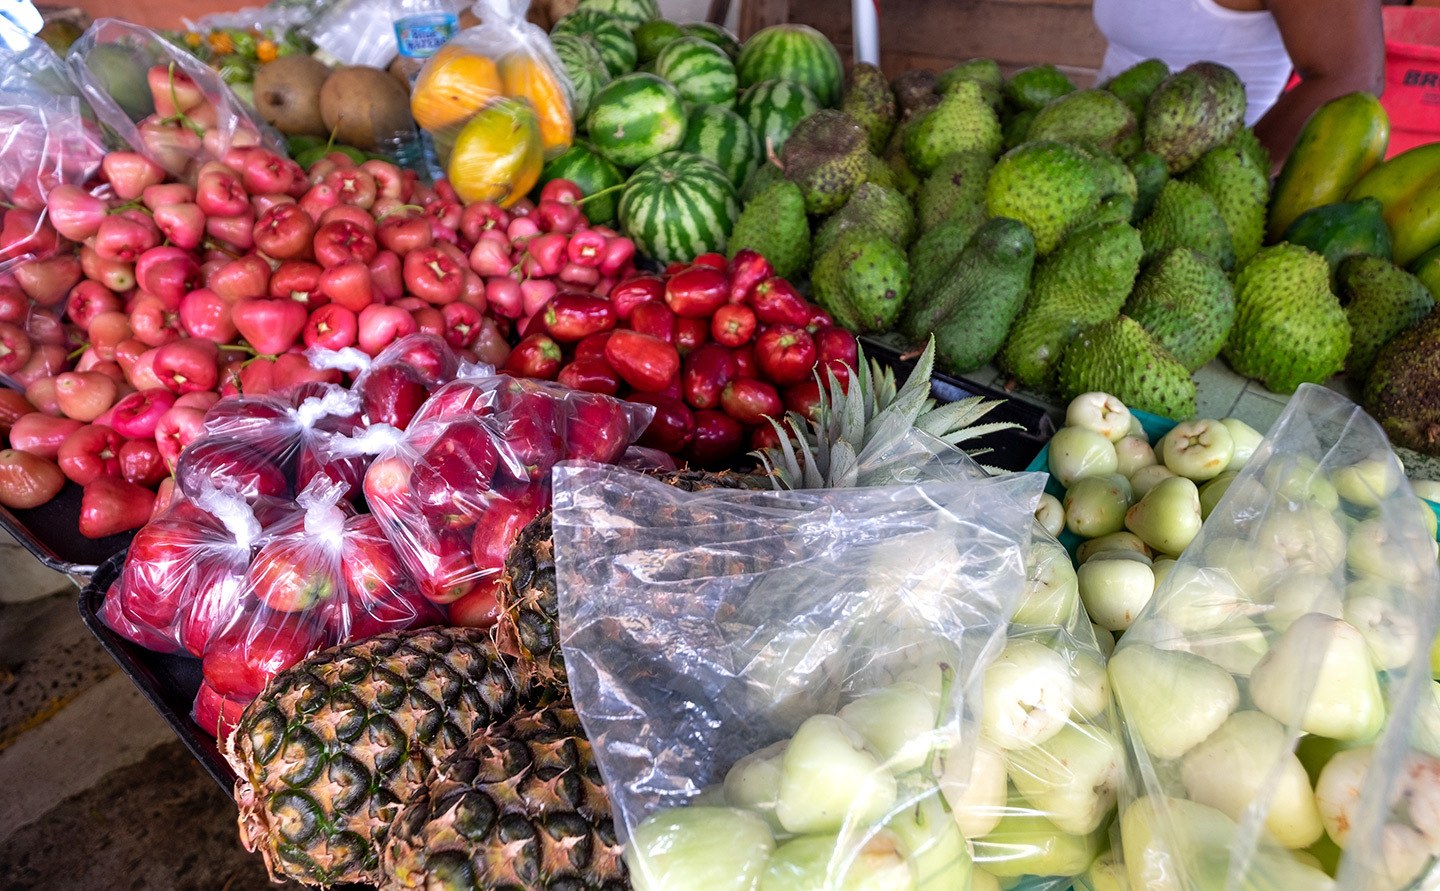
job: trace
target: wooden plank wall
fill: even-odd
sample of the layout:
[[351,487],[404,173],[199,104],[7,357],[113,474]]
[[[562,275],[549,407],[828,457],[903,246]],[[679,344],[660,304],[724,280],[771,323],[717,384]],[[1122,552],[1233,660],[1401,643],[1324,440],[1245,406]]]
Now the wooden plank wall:
[[[881,65],[891,77],[908,68],[941,69],[973,57],[995,58],[1007,72],[1038,63],[1054,63],[1082,85],[1088,85],[1103,58],[1105,40],[1093,23],[1090,0],[880,0]],[[812,25],[836,42],[848,65],[852,43],[850,7],[847,0],[746,0],[742,9],[741,28],[744,36],[772,23],[795,22]]]

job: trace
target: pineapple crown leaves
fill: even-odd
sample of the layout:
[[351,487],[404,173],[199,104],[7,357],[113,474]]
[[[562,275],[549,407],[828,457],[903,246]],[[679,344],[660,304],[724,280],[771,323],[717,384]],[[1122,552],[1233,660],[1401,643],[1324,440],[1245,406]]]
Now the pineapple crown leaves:
[[[778,445],[753,453],[770,475],[776,489],[845,488],[870,485],[893,477],[890,457],[914,429],[954,447],[972,439],[1020,426],[1009,422],[976,423],[1001,402],[972,397],[938,407],[929,390],[935,350],[933,336],[903,387],[898,387],[893,370],[861,352],[848,389],[830,370],[825,373],[814,421],[792,411],[781,420],[769,419],[779,438]],[[973,458],[988,449],[968,452]]]

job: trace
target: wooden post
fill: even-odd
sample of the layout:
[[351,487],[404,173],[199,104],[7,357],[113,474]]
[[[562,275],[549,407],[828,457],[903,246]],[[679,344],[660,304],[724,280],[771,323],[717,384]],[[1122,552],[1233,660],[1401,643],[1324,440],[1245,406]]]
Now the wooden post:
[[[791,4],[790,0],[743,0],[739,20],[739,36],[741,40],[747,39],[756,32],[766,27],[790,21]],[[820,4],[831,8],[831,18],[837,5],[836,0],[817,0]],[[848,25],[848,9],[843,16]]]

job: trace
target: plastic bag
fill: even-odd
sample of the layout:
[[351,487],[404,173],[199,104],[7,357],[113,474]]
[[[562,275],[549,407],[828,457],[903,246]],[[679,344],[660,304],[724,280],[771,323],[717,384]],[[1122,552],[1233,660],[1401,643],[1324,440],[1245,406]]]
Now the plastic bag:
[[393,22],[393,0],[341,0],[330,5],[302,29],[322,52],[344,65],[384,68],[397,56],[398,48]]
[[68,58],[87,98],[102,123],[124,141],[178,179],[194,183],[204,162],[223,160],[230,148],[260,145],[283,156],[283,146],[277,135],[225,84],[217,72],[150,29],[108,17],[96,21],[70,49]]
[[328,434],[352,434],[360,424],[360,397],[336,385],[307,383],[280,395],[228,397],[217,402],[205,413],[205,433],[182,451],[175,472],[178,488],[191,497],[214,479],[233,479],[244,497],[286,498],[305,487],[314,476],[333,470],[338,478],[352,486],[358,484],[358,475],[343,473],[344,465],[328,466],[320,453],[321,440]]
[[402,441],[371,463],[364,480],[365,499],[426,597],[446,605],[474,596],[461,612],[494,596],[507,553],[521,529],[550,505],[551,467],[563,460],[580,457],[610,463],[620,458],[650,418],[654,409],[538,381],[491,376],[459,379],[438,389],[412,421]]
[[1132,888],[1215,888],[1400,889],[1432,869],[1440,847],[1440,758],[1409,745],[1427,705],[1433,706],[1428,652],[1436,630],[1439,587],[1434,539],[1382,429],[1356,406],[1330,390],[1305,384],[1210,514],[1196,538],[1157,587],[1154,597],[1117,646],[1110,664],[1111,684],[1126,732],[1131,784],[1122,799],[1119,841]]
[[[387,425],[404,429],[432,392],[440,386],[455,379],[460,369],[460,360],[443,339],[430,334],[417,333],[400,338],[373,357],[353,348],[332,351],[312,348],[305,356],[316,369],[337,369],[353,377],[352,389],[358,396],[364,423]],[[468,376],[482,376],[492,371],[487,367],[472,366]]]
[[560,617],[569,683],[610,795],[632,882],[637,889],[742,888],[965,888],[972,876],[971,854],[945,799],[965,787],[974,741],[980,734],[980,696],[986,666],[1001,648],[1008,621],[1024,585],[1024,556],[1043,479],[1033,475],[926,482],[889,487],[781,492],[712,489],[688,494],[650,477],[590,464],[557,468],[554,523]]
[[574,137],[573,88],[544,31],[526,20],[527,0],[477,0],[474,9],[482,24],[460,32],[425,63],[412,88],[411,108],[417,123],[434,136],[438,152],[447,162],[448,179],[464,202],[493,200],[506,208],[527,194],[535,183],[546,158],[554,157],[568,149]]

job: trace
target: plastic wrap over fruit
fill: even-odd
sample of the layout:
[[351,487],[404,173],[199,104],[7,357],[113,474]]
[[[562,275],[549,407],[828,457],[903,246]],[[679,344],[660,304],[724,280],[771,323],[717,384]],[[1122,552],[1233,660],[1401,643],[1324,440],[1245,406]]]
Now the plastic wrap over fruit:
[[465,201],[493,200],[506,208],[526,195],[536,183],[546,158],[557,156],[569,148],[574,136],[573,87],[544,30],[526,20],[527,0],[478,0],[473,9],[482,24],[460,32],[427,60],[411,90],[411,109],[416,122],[434,136],[438,149],[447,161],[448,179]]
[[[52,190],[61,185],[89,188],[95,179],[106,150],[102,136],[65,63],[41,40],[17,33],[14,40],[21,48],[0,53],[0,197],[5,209],[0,218],[0,274],[21,264],[50,258],[61,250],[60,238],[48,218],[46,202]],[[44,306],[46,295],[31,295]],[[62,301],[65,292],[54,295]]]
[[537,381],[498,376],[459,379],[438,389],[412,421],[402,441],[370,463],[363,482],[366,501],[425,595],[437,603],[450,604],[468,597],[493,597],[508,551],[524,526],[550,506],[552,468],[561,461],[578,458],[607,463],[619,461],[652,417],[653,408]]
[[328,434],[351,434],[360,426],[360,396],[333,384],[305,383],[278,395],[226,397],[217,402],[205,413],[205,434],[188,445],[180,455],[176,470],[177,486],[189,496],[216,479],[234,479],[241,494],[248,498],[265,497],[286,498],[305,488],[313,477],[325,472],[355,489],[363,469],[343,461],[328,463],[321,459],[319,446]]
[[1117,847],[1130,888],[1176,889],[1209,888],[1403,889],[1440,876],[1440,748],[1433,730],[1440,724],[1430,659],[1440,597],[1432,514],[1412,492],[1380,426],[1340,394],[1305,384],[1208,516],[1199,533],[1158,583],[1155,595],[1121,639],[1109,664],[1110,685],[1124,725],[1130,780],[1122,795]]
[[[417,333],[400,338],[373,357],[349,347],[340,350],[310,349],[305,356],[316,369],[338,369],[353,378],[351,390],[359,396],[362,419],[366,425],[383,424],[404,429],[432,392],[455,379],[460,373],[461,363],[454,351],[443,339],[431,334]],[[489,366],[466,366],[466,377],[482,377],[494,372]]]
[[986,666],[1007,651],[1006,624],[1025,586],[1024,558],[1043,481],[1038,475],[967,476],[867,488],[766,491],[714,488],[688,493],[659,479],[613,468],[571,464],[556,470],[554,530],[562,646],[571,690],[610,794],[632,884],[642,891],[880,888],[896,891],[967,888],[977,874],[959,802],[967,788],[995,775],[988,765],[970,769],[983,755]]
[[197,185],[205,162],[225,160],[230,150],[260,145],[283,156],[283,142],[223,81],[219,73],[148,28],[111,18],[97,19],[71,48],[67,56],[85,95],[100,121],[122,140],[173,176]]

